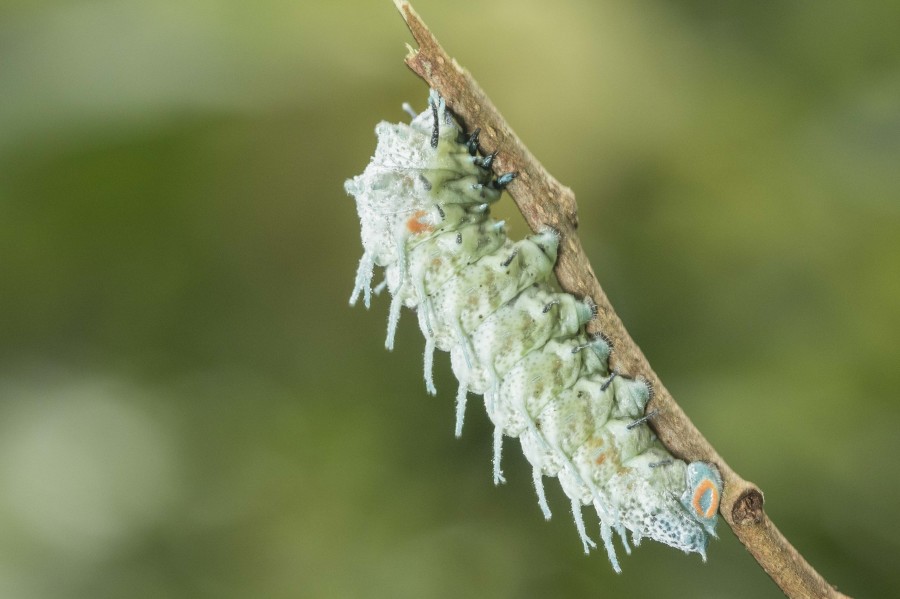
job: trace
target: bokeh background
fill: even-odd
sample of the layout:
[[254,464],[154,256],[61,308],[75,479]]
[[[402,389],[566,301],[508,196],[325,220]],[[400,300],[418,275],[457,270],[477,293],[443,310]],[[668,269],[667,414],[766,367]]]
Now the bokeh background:
[[[778,597],[778,591],[724,525],[706,563],[647,541],[614,576],[603,553],[584,556],[558,484],[547,484],[555,519],[542,520],[525,462],[514,443],[506,445],[506,486],[491,485],[490,428],[476,401],[461,441],[452,435],[454,382],[444,354],[437,363],[438,398],[426,397],[421,377],[421,336],[407,312],[392,355],[382,349],[388,302],[381,297],[370,311],[346,306],[361,249],[355,207],[341,183],[362,170],[374,148],[376,121],[405,119],[401,101],[424,107],[427,89],[401,62],[410,37],[390,1],[6,1],[0,8],[0,559],[0,598],[491,597]],[[602,283],[632,333],[679,402],[735,469],[764,488],[771,517],[809,560],[844,591],[857,596],[890,597],[900,588],[898,528],[900,381],[900,9],[898,3],[664,1],[419,0],[414,4],[451,54],[470,69],[536,156],[578,195],[583,241]],[[498,211],[515,218],[507,199]],[[515,238],[527,231],[514,219]]]

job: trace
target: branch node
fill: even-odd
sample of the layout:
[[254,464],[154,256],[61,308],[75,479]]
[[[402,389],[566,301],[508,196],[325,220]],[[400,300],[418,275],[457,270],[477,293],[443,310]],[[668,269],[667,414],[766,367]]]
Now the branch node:
[[757,525],[762,523],[766,517],[763,510],[764,500],[763,493],[758,489],[752,488],[744,491],[733,504],[732,511],[732,519],[734,523],[741,526],[750,524]]

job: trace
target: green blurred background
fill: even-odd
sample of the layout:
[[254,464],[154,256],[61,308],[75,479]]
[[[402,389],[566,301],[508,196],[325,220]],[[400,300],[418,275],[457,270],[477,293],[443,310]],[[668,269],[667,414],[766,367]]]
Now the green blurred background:
[[[531,486],[529,469],[514,443],[507,443],[505,487],[491,485],[490,428],[476,401],[461,441],[452,437],[454,382],[444,354],[437,366],[438,398],[426,397],[421,375],[421,335],[406,312],[393,355],[382,349],[388,302],[380,297],[371,311],[346,306],[361,249],[355,207],[341,183],[362,170],[374,148],[373,126],[380,119],[404,120],[401,101],[423,108],[427,89],[401,62],[410,37],[391,2],[225,1],[6,1],[0,16],[0,598],[385,597],[778,597],[778,591],[724,525],[707,564],[649,541],[624,562],[624,575],[614,575],[602,552],[585,558],[558,484],[547,484],[555,519],[543,522]],[[765,489],[771,518],[826,577],[854,596],[884,597],[897,594],[900,383],[900,7],[897,3],[664,1],[419,1],[414,4],[451,54],[469,68],[535,155],[579,196],[582,239],[605,290],[659,374],[693,420],[736,470]],[[499,213],[516,215],[508,199]],[[511,235],[527,233],[519,219]]]

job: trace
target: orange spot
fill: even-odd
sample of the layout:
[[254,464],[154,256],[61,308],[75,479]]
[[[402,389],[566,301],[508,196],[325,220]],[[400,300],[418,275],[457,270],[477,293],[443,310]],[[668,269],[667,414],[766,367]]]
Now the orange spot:
[[601,454],[595,459],[595,463],[598,465],[602,465],[605,461],[607,458],[606,454]]
[[[706,478],[697,486],[692,499],[692,505],[696,513],[705,518],[712,518],[718,508],[719,500],[718,491],[712,480]],[[709,507],[705,510],[702,508],[701,501],[703,497],[707,492],[711,493]]]
[[406,225],[408,230],[412,233],[416,235],[434,231],[434,227],[426,222],[423,222],[424,217],[426,217],[428,213],[425,211],[421,210],[414,213],[407,221]]

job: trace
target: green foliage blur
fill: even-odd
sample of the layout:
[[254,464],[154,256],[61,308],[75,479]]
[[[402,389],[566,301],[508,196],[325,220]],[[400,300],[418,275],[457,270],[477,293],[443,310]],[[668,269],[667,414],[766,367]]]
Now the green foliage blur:
[[[374,149],[376,121],[406,119],[401,102],[424,108],[427,89],[401,62],[410,36],[390,1],[6,1],[0,8],[0,539],[0,598],[61,598],[780,597],[780,593],[724,525],[706,563],[648,541],[623,562],[624,574],[614,575],[602,551],[585,558],[559,485],[547,482],[554,519],[543,522],[517,442],[505,445],[506,486],[491,485],[490,426],[473,400],[462,440],[452,437],[454,381],[444,354],[437,356],[438,398],[426,397],[421,372],[422,337],[407,311],[392,355],[382,349],[388,302],[380,297],[370,311],[346,305],[361,250],[355,206],[341,184],[362,170]],[[625,323],[675,397],[732,466],[762,487],[772,519],[824,576],[853,596],[887,597],[899,589],[900,367],[900,7],[897,3],[525,0],[419,0],[414,5],[451,54],[472,72],[535,155],[578,196],[581,235],[596,272]],[[498,212],[515,218],[507,198]],[[518,219],[511,235],[527,233]]]

